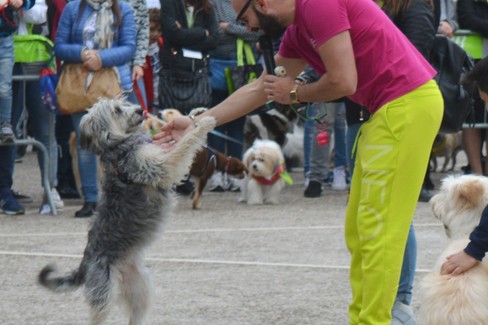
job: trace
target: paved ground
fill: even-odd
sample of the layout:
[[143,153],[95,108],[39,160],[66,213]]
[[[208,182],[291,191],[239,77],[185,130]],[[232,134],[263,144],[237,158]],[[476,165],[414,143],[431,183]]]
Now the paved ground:
[[[286,188],[282,194],[282,204],[275,206],[248,206],[237,203],[238,193],[204,193],[202,211],[193,211],[189,198],[181,197],[175,213],[162,236],[148,251],[147,264],[151,269],[155,291],[154,301],[150,317],[150,324],[204,325],[264,325],[347,324],[347,307],[350,297],[348,278],[349,257],[343,238],[343,221],[346,204],[346,192],[333,192],[329,187],[319,199],[304,199],[301,172],[291,173],[296,183]],[[16,165],[15,188],[33,196],[34,202],[26,205],[27,215],[15,217],[0,215],[0,325],[49,324],[87,324],[88,310],[80,290],[65,294],[56,294],[47,291],[36,284],[37,273],[45,264],[55,262],[61,272],[67,272],[78,265],[85,243],[88,220],[73,219],[73,214],[80,206],[81,200],[67,200],[65,209],[55,216],[37,214],[42,195],[37,164],[34,153],[28,153],[22,163]],[[417,281],[423,277],[446,242],[442,227],[432,215],[428,203],[418,203],[414,221],[418,242]],[[111,314],[108,324],[126,324],[125,315],[116,307]],[[461,154],[456,171],[466,162]],[[433,174],[437,184],[443,174]],[[418,304],[414,297],[414,307],[418,310]]]

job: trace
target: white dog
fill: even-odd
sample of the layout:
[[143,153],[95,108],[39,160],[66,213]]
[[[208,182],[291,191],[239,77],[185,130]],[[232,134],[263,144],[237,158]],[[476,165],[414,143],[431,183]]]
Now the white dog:
[[488,308],[485,304],[488,300],[488,259],[481,263],[470,270],[458,276],[440,275],[440,269],[447,257],[464,249],[469,241],[469,234],[479,223],[482,212],[488,203],[488,178],[478,176],[467,175],[463,176],[451,176],[444,179],[439,193],[433,197],[430,201],[434,215],[443,222],[446,233],[451,240],[449,244],[439,257],[431,273],[423,278],[420,285],[421,306],[420,319],[423,325],[477,325],[488,324]]
[[272,204],[278,204],[278,198],[281,191],[285,185],[285,179],[282,177],[285,172],[284,157],[280,147],[275,141],[269,140],[261,140],[257,139],[253,144],[244,154],[243,161],[248,170],[248,174],[242,183],[241,190],[241,195],[238,202],[245,202],[250,205],[263,204],[263,203]]

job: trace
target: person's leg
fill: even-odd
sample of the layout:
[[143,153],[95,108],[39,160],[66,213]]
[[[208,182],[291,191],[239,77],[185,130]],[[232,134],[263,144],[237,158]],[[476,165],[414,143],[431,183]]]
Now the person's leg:
[[[84,217],[88,217],[93,214],[98,198],[98,167],[97,158],[95,154],[87,150],[81,149],[79,140],[80,138],[80,132],[79,127],[81,119],[86,112],[81,113],[76,113],[71,115],[76,135],[77,143],[78,161],[78,165],[81,183],[81,189],[84,201],[84,207],[76,213],[75,216]],[[81,210],[84,212],[80,214]]]
[[71,134],[74,130],[72,119],[70,115],[58,115],[56,118],[56,141],[59,146],[59,150],[57,175],[58,183],[57,189],[61,197],[69,199],[74,198],[80,198],[72,168],[72,158],[71,156],[69,142]]
[[13,36],[11,35],[6,37],[0,37],[0,141],[5,141],[12,142],[14,139],[14,135],[11,123],[12,103],[12,79],[14,63],[14,47]]
[[410,305],[412,300],[412,295],[413,285],[415,274],[416,263],[417,253],[417,245],[415,233],[414,228],[412,223],[410,226],[405,249],[398,290],[396,300],[406,305]]
[[337,103],[333,103],[336,108],[336,114],[334,122],[334,177],[332,185],[332,190],[347,190],[346,175],[346,170],[345,168],[347,163],[346,154],[346,131],[345,108],[345,102],[339,102]]
[[347,126],[346,141],[346,157],[348,158],[348,162],[349,172],[351,176],[351,180],[353,175],[355,166],[355,160],[356,154],[354,151],[354,145],[361,126],[363,123],[362,122],[353,124]]
[[[305,177],[304,186],[307,187],[308,185],[310,169],[310,161],[311,149],[313,138],[313,130],[315,126],[315,121],[307,119],[304,123],[304,141],[303,145],[304,149],[304,179]],[[315,116],[315,110],[313,105],[307,105],[306,110],[307,117],[311,117]]]
[[[319,145],[316,139],[319,132],[324,129],[330,134],[333,129],[333,122],[335,115],[335,110],[330,109],[325,119],[325,125],[315,123],[312,135],[310,157],[310,170],[309,183],[304,193],[304,196],[309,198],[320,197],[322,192],[322,184],[325,176],[328,170],[328,166],[330,143],[324,146]],[[313,103],[316,116],[321,116],[325,111],[325,105],[322,103]]]
[[[351,282],[353,297],[349,310],[351,324],[389,325],[391,320],[391,312],[397,292],[408,232],[413,217],[434,138],[439,128],[443,109],[442,99],[436,83],[432,81],[408,94],[383,106],[362,126],[349,202],[346,215],[346,242],[351,255]],[[415,151],[416,161],[410,159]]]
[[462,130],[463,147],[465,151],[468,161],[470,168],[472,174],[482,175],[481,154],[480,152],[481,142],[480,130],[475,128],[467,128]]
[[[50,157],[51,162],[50,166],[49,175],[51,175],[50,183],[52,188],[57,187],[57,172],[58,152],[57,143],[54,135],[55,125],[55,118],[50,110],[45,107],[41,99],[40,82],[26,82],[26,90],[25,99],[32,132],[35,139],[41,142],[46,148]],[[43,68],[43,65],[23,65],[24,74],[39,74],[41,69]],[[38,155],[39,162],[40,166],[44,166],[43,155]],[[51,127],[53,132],[51,140]]]
[[[12,78],[14,62],[13,36],[9,36],[4,38],[0,37],[0,126],[2,135],[0,137],[0,141],[13,141],[13,132],[11,126],[12,90]],[[15,154],[16,150],[15,146],[7,145],[9,146],[0,146],[0,213],[13,214],[24,214],[25,210],[14,198],[12,190],[14,167]],[[10,128],[10,134],[7,129]]]

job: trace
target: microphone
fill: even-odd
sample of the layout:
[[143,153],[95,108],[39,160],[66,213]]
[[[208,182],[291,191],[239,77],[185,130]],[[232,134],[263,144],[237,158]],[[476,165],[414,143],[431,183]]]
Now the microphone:
[[270,37],[264,34],[259,37],[259,43],[262,53],[264,60],[265,66],[268,74],[276,75],[275,74],[275,72],[276,64],[274,60],[274,53],[272,41]]

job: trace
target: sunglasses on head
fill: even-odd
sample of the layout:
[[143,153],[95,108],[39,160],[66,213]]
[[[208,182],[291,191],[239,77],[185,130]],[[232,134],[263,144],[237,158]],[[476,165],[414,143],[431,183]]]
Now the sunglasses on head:
[[253,0],[248,0],[238,14],[236,18],[236,22],[240,22],[242,18],[242,17],[248,9],[250,5]]

